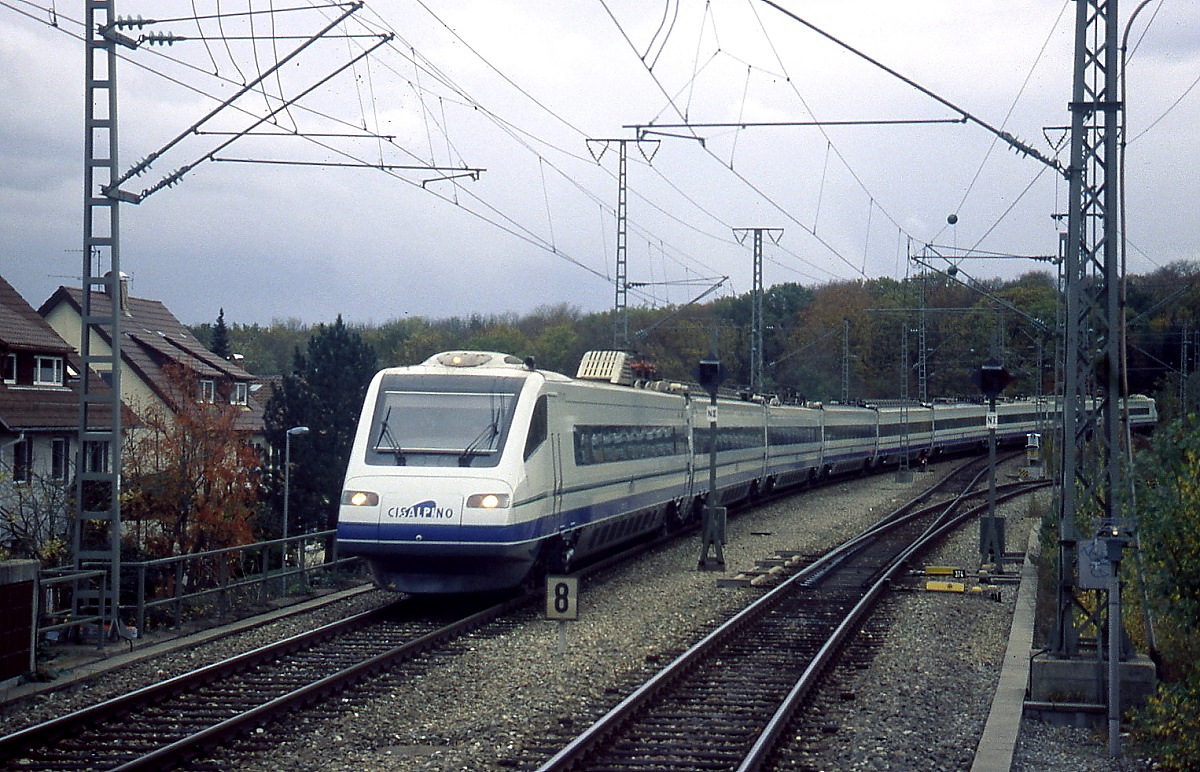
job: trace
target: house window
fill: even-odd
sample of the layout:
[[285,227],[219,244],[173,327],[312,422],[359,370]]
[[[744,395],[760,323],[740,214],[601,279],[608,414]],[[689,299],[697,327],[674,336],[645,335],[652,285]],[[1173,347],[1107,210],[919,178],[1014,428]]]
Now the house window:
[[207,403],[215,403],[215,381],[211,379],[200,379],[200,401]]
[[34,384],[45,386],[63,386],[63,359],[59,357],[53,357],[37,356],[35,360]]
[[54,438],[52,441],[52,450],[51,479],[55,481],[63,481],[67,479],[68,475],[69,458],[68,454],[69,446],[69,440],[66,438]]
[[4,355],[2,361],[2,379],[5,384],[15,384],[17,379],[17,363],[16,354],[10,353]]
[[32,438],[25,438],[13,445],[12,479],[14,483],[31,483],[32,475]]
[[104,473],[109,471],[109,443],[105,441],[85,441],[83,459],[86,472],[97,473]]
[[231,404],[238,405],[248,405],[248,384],[244,382],[236,382],[234,386],[231,398]]

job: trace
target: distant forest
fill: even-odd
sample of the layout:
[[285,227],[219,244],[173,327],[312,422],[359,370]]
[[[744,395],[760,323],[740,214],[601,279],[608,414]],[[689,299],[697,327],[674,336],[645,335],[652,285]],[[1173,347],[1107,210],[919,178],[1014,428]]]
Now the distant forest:
[[[792,283],[774,285],[763,294],[763,381],[765,391],[812,400],[835,401],[842,397],[845,372],[850,400],[895,398],[901,394],[902,377],[907,373],[909,397],[920,398],[919,356],[923,315],[927,398],[976,396],[970,377],[986,359],[997,358],[1017,379],[1009,395],[1053,392],[1062,313],[1054,274],[1038,271],[1014,279],[965,283],[942,273],[899,281],[885,278],[831,283],[814,288]],[[613,312],[583,313],[567,303],[522,314],[476,315],[443,319],[403,318],[376,325],[346,325],[374,348],[380,365],[411,365],[450,348],[489,350],[534,358],[538,367],[573,375],[585,350],[613,348]],[[1195,374],[1200,335],[1200,262],[1176,262],[1147,275],[1129,277],[1126,281],[1129,391],[1157,396],[1170,413],[1176,413],[1180,394],[1200,395],[1200,383],[1181,390],[1180,371]],[[696,362],[709,354],[714,329],[731,388],[750,383],[752,297],[750,293],[695,305],[628,309],[630,347],[656,364],[663,378],[689,381]],[[292,318],[265,326],[224,320],[192,327],[199,340],[211,345],[217,326],[225,326],[229,352],[243,356],[244,369],[263,378],[292,372],[295,352],[303,349],[315,328]]]

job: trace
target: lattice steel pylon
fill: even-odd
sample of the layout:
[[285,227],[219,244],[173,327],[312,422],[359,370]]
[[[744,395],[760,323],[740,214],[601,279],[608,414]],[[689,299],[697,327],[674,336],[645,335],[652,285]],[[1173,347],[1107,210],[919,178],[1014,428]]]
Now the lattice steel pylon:
[[[120,267],[119,202],[106,192],[118,176],[117,84],[114,0],[86,0],[84,183],[83,187],[84,209],[80,355],[81,359],[79,429],[76,452],[75,523],[73,531],[74,568],[104,570],[106,579],[99,585],[80,583],[75,589],[73,607],[77,617],[95,615],[111,623],[113,632],[118,630],[121,525],[120,494],[122,440],[121,403],[121,324],[124,306]],[[106,377],[108,389],[102,390],[88,377],[93,371]]]
[[[1119,65],[1117,0],[1077,0],[1070,160],[1067,246],[1065,258],[1066,310],[1063,441],[1059,521],[1059,587],[1057,628],[1051,647],[1054,654],[1071,658],[1078,652],[1081,629],[1100,623],[1090,614],[1082,621],[1077,613],[1084,609],[1076,593],[1084,578],[1077,570],[1081,544],[1102,534],[1111,538],[1128,527],[1118,511],[1118,493],[1121,489],[1120,370],[1122,360],[1119,298],[1118,197]],[[1079,523],[1092,532],[1081,536]]]
[[848,318],[843,320],[842,339],[841,372],[841,400],[842,404],[848,404],[850,392],[849,384],[850,376],[849,322]]
[[923,271],[919,278],[919,297],[920,295],[918,326],[918,360],[917,364],[918,380],[918,399],[920,403],[927,404],[929,400],[928,395],[928,357],[926,313],[927,303],[927,285],[928,271]]
[[628,312],[627,241],[627,141],[619,141],[617,225],[615,299],[614,306],[614,347],[621,349],[627,348],[629,344]]
[[751,390],[757,393],[763,390],[763,374],[764,328],[763,297],[764,293],[763,276],[763,234],[767,234],[774,244],[778,244],[782,234],[782,228],[772,228],[756,227],[754,228],[734,228],[735,236],[742,244],[747,235],[753,234],[753,275],[750,370]]
[[[628,143],[635,142],[647,161],[651,161],[658,148],[659,140],[620,138],[596,139],[586,139],[587,147],[598,163],[610,144],[616,144],[618,148],[618,200],[616,213],[617,225],[616,264],[614,314],[614,348],[625,349],[630,347],[628,319],[627,224],[627,187]],[[650,153],[645,152],[647,147],[653,148]]]
[[909,482],[911,478],[910,461],[909,457],[910,451],[910,395],[909,382],[911,366],[909,347],[909,339],[910,325],[907,313],[901,317],[902,328],[900,362],[900,391],[899,395],[900,415],[900,452],[896,479],[901,482]]

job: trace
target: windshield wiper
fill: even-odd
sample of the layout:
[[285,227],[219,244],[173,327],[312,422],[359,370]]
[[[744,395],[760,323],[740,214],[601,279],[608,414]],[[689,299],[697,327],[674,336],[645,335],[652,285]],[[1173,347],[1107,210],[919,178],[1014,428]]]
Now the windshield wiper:
[[[381,431],[378,439],[373,449],[376,453],[392,453],[396,465],[406,465],[406,459],[402,449],[395,440],[389,428],[389,422],[392,408],[390,405],[381,424]],[[390,447],[382,447],[382,443],[386,440],[390,443]]]
[[500,433],[500,423],[502,416],[502,409],[500,405],[493,405],[491,421],[486,425],[480,433],[461,453],[458,460],[460,468],[470,466],[472,459],[478,455],[485,448],[481,447],[486,443],[486,450],[495,450],[495,441]]

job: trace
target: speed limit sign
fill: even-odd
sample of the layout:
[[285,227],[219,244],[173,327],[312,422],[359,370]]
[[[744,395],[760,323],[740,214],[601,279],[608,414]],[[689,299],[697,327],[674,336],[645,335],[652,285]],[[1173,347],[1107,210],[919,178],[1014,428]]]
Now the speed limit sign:
[[574,620],[578,618],[578,578],[566,576],[548,576],[546,590],[546,618],[557,620]]

